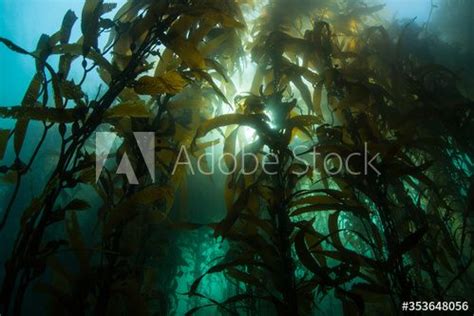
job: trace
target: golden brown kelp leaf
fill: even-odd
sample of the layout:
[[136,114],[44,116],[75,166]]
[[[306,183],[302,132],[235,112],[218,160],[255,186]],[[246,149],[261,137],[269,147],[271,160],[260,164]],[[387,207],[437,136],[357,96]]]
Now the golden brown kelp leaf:
[[171,94],[176,94],[180,92],[185,86],[187,82],[178,72],[174,71],[170,71],[163,74],[159,76],[154,77],[148,76],[144,76],[138,79],[134,87],[135,92],[139,94],[146,95]]
[[223,150],[224,161],[229,171],[230,170],[234,170],[234,161],[235,160],[230,157],[235,157],[236,143],[238,133],[238,129],[236,129],[231,132],[229,136],[226,137]]
[[244,24],[238,21],[231,15],[223,11],[213,7],[202,7],[200,8],[192,8],[189,12],[185,12],[186,15],[202,17],[202,18],[215,24],[222,24],[223,27],[230,28],[243,28]]
[[222,78],[225,82],[229,82],[231,81],[227,74],[225,69],[220,63],[215,60],[207,58],[205,59],[206,65],[206,67],[209,69],[215,70]]
[[59,42],[62,44],[67,44],[69,41],[71,33],[72,28],[77,20],[77,16],[75,14],[72,10],[68,10],[63,19],[62,25],[60,31],[59,30],[60,38]]
[[[167,47],[162,54],[160,59],[155,70],[155,76],[160,75],[167,71],[175,69],[180,65],[180,61],[176,60],[173,55],[175,53],[179,55],[170,48],[172,47]],[[182,15],[176,19],[170,27],[168,34],[184,34],[189,31],[193,24],[196,22],[194,18],[190,16]]]
[[81,118],[84,113],[83,109],[78,108],[74,109],[61,109],[41,107],[29,107],[18,106],[14,107],[0,108],[0,117],[7,118],[14,118],[18,119],[15,130],[15,149],[18,155],[24,140],[28,120],[35,120],[47,122],[62,123],[71,123]]
[[100,24],[99,19],[102,13],[103,0],[86,0],[82,13],[81,29],[83,34],[83,41],[82,52],[83,56],[87,56],[91,48],[96,49],[98,48],[98,36]]
[[201,125],[196,133],[196,137],[194,138],[199,138],[205,136],[209,132],[214,129],[225,126],[232,125],[253,125],[255,120],[251,116],[242,114],[225,114],[207,121],[202,124]]
[[227,104],[230,105],[230,104],[223,92],[221,91],[215,82],[213,78],[208,72],[197,69],[198,70],[193,70],[192,73],[198,81],[199,80],[203,80],[207,82],[211,87],[220,99]]
[[288,120],[285,127],[289,129],[290,131],[295,128],[301,130],[309,136],[310,139],[314,136],[310,133],[309,133],[305,127],[311,127],[309,126],[319,125],[323,123],[322,119],[319,117],[311,115],[301,115],[290,118],[289,120]]
[[[34,106],[39,95],[42,83],[42,76],[37,73],[32,79],[28,88],[22,101],[22,110],[25,111]],[[29,120],[27,115],[26,117],[18,118],[18,119],[15,125],[14,142],[14,147],[16,155],[19,155],[25,138]],[[9,108],[1,108],[3,113],[3,117],[8,117],[8,115],[5,115]]]
[[138,100],[136,101],[130,101],[124,102],[112,107],[106,111],[104,117],[107,119],[114,118],[133,117],[140,118],[138,117],[145,118],[151,117],[151,113],[144,100]]
[[60,84],[61,94],[65,99],[69,99],[74,101],[76,105],[76,106],[80,106],[85,107],[85,103],[82,99],[85,97],[85,93],[82,91],[80,86],[75,84],[73,81],[65,80],[61,80]]
[[[63,44],[52,47],[51,54],[57,54],[62,56],[69,55],[73,58],[76,58],[77,56],[81,56],[83,46],[78,43],[72,43],[70,44]],[[93,50],[90,50],[87,55],[86,58],[91,60],[97,64],[102,69],[107,71],[110,75],[114,75],[117,73],[117,69],[103,56],[99,53]]]
[[[32,56],[35,57],[36,67],[37,74],[44,78],[45,74],[45,69],[47,69],[51,77],[50,81],[53,89],[53,94],[56,108],[63,108],[63,101],[61,93],[59,78],[57,74],[52,67],[47,64],[47,60],[51,54],[53,45],[58,41],[45,34],[40,36],[36,49]],[[46,83],[42,88],[47,89]],[[42,105],[46,105],[44,101]]]
[[1,37],[0,38],[0,42],[4,44],[6,46],[11,50],[20,54],[26,55],[30,55],[30,52],[20,47],[11,41],[5,38]]
[[322,102],[323,84],[323,83],[324,82],[320,81],[314,85],[314,89],[312,99],[313,109],[312,109],[316,115],[322,119],[324,119],[322,107],[321,109]]
[[175,35],[174,37],[170,37],[165,44],[178,55],[181,59],[189,68],[194,69],[204,69],[206,64],[204,58],[201,54],[199,50],[190,42],[180,35]]
[[22,106],[31,106],[35,105],[39,94],[42,83],[42,76],[39,74],[35,74],[31,81],[29,86],[23,98],[22,102]]

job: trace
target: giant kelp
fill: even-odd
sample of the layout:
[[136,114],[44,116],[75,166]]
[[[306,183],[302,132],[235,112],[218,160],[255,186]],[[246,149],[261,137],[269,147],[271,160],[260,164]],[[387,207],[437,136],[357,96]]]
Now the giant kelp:
[[[71,43],[70,32],[78,17],[69,10],[57,34],[41,36],[35,51],[29,52],[3,37],[0,41],[14,52],[32,57],[37,68],[20,106],[0,107],[0,116],[15,119],[15,130],[0,133],[0,154],[12,142],[13,162],[0,170],[14,185],[0,222],[1,229],[15,219],[11,215],[25,175],[29,173],[49,133],[59,136],[59,155],[42,191],[23,212],[12,252],[6,262],[0,300],[3,313],[20,314],[27,291],[45,292],[51,301],[50,312],[65,314],[176,314],[180,297],[188,296],[189,315],[213,307],[223,314],[260,314],[307,315],[316,312],[327,298],[339,301],[345,314],[398,314],[402,301],[466,300],[472,289],[472,138],[472,101],[458,89],[459,74],[427,57],[423,45],[430,34],[409,20],[387,30],[375,17],[383,5],[368,6],[361,1],[293,1],[274,0],[264,5],[242,1],[129,1],[115,12],[113,20],[102,17],[116,6],[99,0],[87,0],[82,11],[80,40]],[[197,156],[223,140],[223,152],[239,159],[223,161],[229,170],[238,170],[225,179],[224,194],[227,211],[223,219],[215,223],[203,217],[197,222],[173,205],[186,183],[186,167],[173,168],[183,146]],[[111,155],[117,166],[125,153],[133,167],[139,184],[130,184],[127,178],[105,169],[95,182],[96,152],[90,148],[96,131],[114,131],[121,141]],[[204,235],[211,244],[203,225],[228,243],[223,255],[203,269],[193,236]],[[330,171],[319,161],[308,170],[300,158],[312,151],[325,158],[335,153],[344,158],[356,155],[373,161],[378,171],[364,169],[364,159],[352,159],[341,173],[336,161],[329,159]],[[151,177],[133,136],[135,131],[155,132],[156,173]],[[250,63],[257,65],[250,91],[238,91],[231,79]],[[202,289],[204,281],[218,273],[230,284],[226,293],[217,298]],[[31,121],[41,122],[43,129],[30,157],[21,150]],[[93,97],[82,87],[95,70],[106,85]],[[184,293],[178,293],[178,281],[189,262],[194,260],[193,281]],[[91,213],[95,233],[87,236],[78,216]],[[246,127],[256,131],[252,141],[242,141],[241,132]],[[70,71],[75,67],[82,70],[82,77],[75,81]],[[258,166],[244,155],[245,151],[260,158]],[[48,233],[62,224],[65,229],[61,235]],[[205,138],[215,130],[221,131],[217,140]],[[99,37],[109,35],[105,47],[99,47]],[[56,68],[48,60],[56,54],[60,57]],[[431,41],[432,45],[446,45],[440,41]],[[303,145],[305,152],[293,150]]]

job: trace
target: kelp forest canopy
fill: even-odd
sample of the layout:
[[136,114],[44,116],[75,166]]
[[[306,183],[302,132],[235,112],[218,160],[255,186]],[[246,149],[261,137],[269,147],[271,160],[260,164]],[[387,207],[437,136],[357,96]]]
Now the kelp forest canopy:
[[[427,22],[386,18],[382,2],[355,0],[127,0],[118,5],[100,0],[85,0],[82,12],[66,11],[57,33],[41,35],[33,51],[16,45],[14,38],[0,37],[0,43],[12,53],[32,59],[36,68],[22,99],[16,104],[4,104],[0,98],[0,118],[12,126],[0,125],[1,210],[0,215],[1,264],[0,314],[87,315],[398,315],[404,301],[464,302],[459,312],[474,308],[474,165],[473,42],[472,15],[463,19],[456,12],[474,12],[474,4],[469,1],[434,1]],[[305,164],[311,153],[320,158]]]

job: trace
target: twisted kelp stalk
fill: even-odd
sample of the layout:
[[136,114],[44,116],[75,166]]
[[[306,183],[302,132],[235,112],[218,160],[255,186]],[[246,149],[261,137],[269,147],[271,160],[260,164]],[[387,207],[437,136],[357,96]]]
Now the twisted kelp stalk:
[[[229,257],[206,273],[226,272],[228,276],[245,285],[251,295],[237,295],[215,305],[223,308],[236,302],[257,299],[262,303],[257,311],[282,314],[311,313],[317,293],[332,291],[342,302],[345,314],[382,311],[397,314],[403,300],[446,300],[448,290],[457,297],[465,299],[472,276],[472,214],[470,182],[473,140],[468,131],[473,125],[472,102],[461,94],[454,84],[455,74],[440,65],[426,63],[421,52],[414,49],[420,37],[408,24],[403,27],[398,39],[393,40],[384,27],[365,27],[363,17],[378,10],[380,6],[370,8],[358,3],[341,9],[337,2],[295,2],[291,8],[283,1],[271,1],[257,24],[252,57],[258,68],[253,84],[253,95],[241,97],[243,113],[214,118],[196,136],[201,137],[211,128],[234,124],[256,128],[259,139],[241,152],[277,153],[279,178],[272,179],[264,170],[252,176],[230,175],[227,187],[228,216],[213,228],[232,243]],[[289,153],[290,147],[301,143],[291,131],[297,128],[303,130],[309,147],[324,156],[336,153],[345,159],[356,153],[363,158],[364,144],[369,146],[369,155],[381,154],[376,164],[380,174],[373,172],[363,173],[363,161],[355,160],[347,168],[361,172],[358,176],[345,172],[328,175],[323,165],[316,165],[321,177],[314,177],[312,170],[295,178],[291,171],[305,169]],[[228,132],[224,152],[235,151],[235,130]],[[297,102],[281,102],[282,95],[291,96],[298,90]],[[205,274],[191,286],[191,294],[198,295],[197,288]],[[268,112],[277,131],[270,130]],[[290,262],[282,271],[280,262]],[[452,289],[453,282],[459,282],[459,288]],[[310,25],[308,15],[317,21]],[[314,116],[304,117],[303,112],[309,112]],[[455,189],[450,183],[460,183]],[[238,169],[246,170],[243,163]],[[260,166],[266,163],[263,157]]]
[[[124,136],[130,133],[119,124],[130,119],[136,128],[158,129],[168,116],[174,125],[174,110],[167,108],[171,96],[182,91],[185,85],[193,83],[196,87],[201,79],[216,89],[213,79],[207,72],[206,60],[195,47],[209,31],[216,29],[228,30],[242,25],[230,15],[220,10],[222,2],[206,4],[182,1],[169,2],[143,1],[139,3],[129,1],[118,13],[114,20],[105,19],[101,16],[114,7],[101,1],[86,1],[82,16],[83,39],[76,44],[68,44],[70,32],[76,18],[71,11],[66,14],[62,29],[51,37],[43,36],[35,53],[29,53],[6,39],[0,40],[15,52],[33,56],[37,61],[37,72],[21,106],[3,110],[1,115],[18,119],[13,135],[17,162],[3,171],[8,172],[17,172],[18,178],[15,190],[1,223],[3,229],[18,192],[22,176],[28,171],[48,130],[57,123],[62,140],[59,159],[43,192],[24,213],[21,227],[11,256],[7,263],[0,298],[2,313],[19,314],[27,286],[45,271],[46,264],[58,267],[52,255],[63,245],[63,241],[52,241],[44,245],[44,233],[48,226],[66,220],[70,246],[77,254],[83,276],[79,275],[70,281],[74,297],[51,284],[42,285],[57,300],[64,311],[81,314],[91,308],[99,315],[116,307],[111,300],[118,289],[114,282],[119,269],[122,247],[126,241],[122,236],[127,225],[125,219],[131,220],[135,216],[134,209],[141,205],[152,204],[161,205],[161,199],[166,198],[166,209],[171,208],[170,193],[163,187],[146,185],[124,189],[121,208],[113,206],[114,200],[107,185],[117,181],[103,182],[105,207],[101,208],[104,215],[100,220],[104,226],[101,249],[101,257],[98,267],[93,269],[90,255],[81,237],[74,211],[91,207],[87,202],[75,199],[65,206],[55,209],[60,192],[91,180],[88,175],[95,164],[94,158],[84,150],[86,142],[99,125],[105,122],[116,126]],[[20,151],[29,119],[44,121],[45,131],[30,162],[25,167],[20,161]],[[89,73],[96,67],[109,87],[100,98],[90,101],[80,87]],[[135,81],[140,74],[151,68],[147,58],[160,54],[158,48],[162,44],[168,47],[154,77],[144,77]],[[78,85],[67,79],[72,62],[80,55],[84,56],[83,63],[84,75]],[[112,31],[111,45],[102,52],[98,49],[98,35],[106,30]],[[156,103],[159,107],[158,113],[143,126],[143,107]],[[129,293],[129,309],[139,310],[143,304],[140,294]],[[97,305],[89,308],[85,303],[85,299],[94,293],[96,284],[99,288]],[[48,64],[47,59],[51,54],[61,55],[58,73]],[[149,104],[142,103],[130,87],[134,87],[137,93],[151,95]],[[55,108],[47,107],[49,86],[53,87]],[[107,59],[106,54],[111,48],[115,54],[111,64]],[[169,135],[179,141],[183,136],[171,131]],[[94,270],[97,280],[85,281]],[[75,108],[65,108],[70,99],[75,103]],[[117,98],[123,102],[109,111]],[[173,66],[176,70],[173,76],[162,72],[171,71]],[[49,71],[50,79],[43,73],[45,68]],[[43,96],[42,103],[36,103],[39,96]],[[193,38],[187,38],[190,27]],[[93,65],[88,67],[87,59],[92,60]],[[219,67],[215,60],[210,67]],[[65,124],[71,124],[70,134]],[[67,220],[66,213],[68,209],[71,214]],[[201,26],[194,35],[195,26]],[[209,53],[214,50],[206,46]],[[31,111],[36,106],[39,111]]]

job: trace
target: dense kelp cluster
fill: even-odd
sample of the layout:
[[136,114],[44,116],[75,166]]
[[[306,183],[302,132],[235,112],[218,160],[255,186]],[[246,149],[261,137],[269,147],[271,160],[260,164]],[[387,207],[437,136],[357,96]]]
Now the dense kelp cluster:
[[[38,296],[47,314],[85,315],[146,314],[191,314],[308,315],[321,313],[368,314],[399,314],[401,301],[469,301],[473,288],[473,169],[474,141],[470,132],[474,126],[469,74],[459,73],[468,54],[452,46],[413,21],[384,22],[377,14],[385,6],[357,1],[302,0],[255,3],[251,1],[129,0],[121,7],[98,0],[86,0],[80,20],[81,38],[71,40],[71,31],[79,18],[68,10],[57,33],[40,37],[35,51],[29,52],[4,37],[0,41],[15,53],[26,55],[35,60],[35,73],[20,105],[0,107],[0,116],[15,119],[15,129],[0,131],[1,174],[10,194],[1,209],[0,230],[16,227],[15,238],[9,258],[5,259],[0,299],[1,314],[20,314],[30,298]],[[224,209],[194,214],[187,212],[190,174],[186,164],[179,164],[183,147],[194,159],[211,150],[237,159],[223,159],[226,169],[237,171],[206,184],[209,191],[223,192]],[[43,161],[45,140],[53,134],[58,154],[47,162],[53,166],[27,208],[14,211],[25,187],[24,180]],[[117,136],[107,162],[96,180],[98,146],[96,132],[112,132]],[[137,180],[115,172],[126,155]],[[151,175],[141,147],[153,148],[156,169]],[[102,82],[97,92],[84,91],[83,85],[97,73]],[[252,76],[248,91],[234,84],[250,69]],[[154,132],[155,138],[138,145],[135,132]],[[302,163],[313,152],[321,157],[312,166]],[[199,168],[210,170],[215,161],[198,159]],[[333,158],[337,155],[347,162],[344,167]],[[27,135],[28,129],[35,128],[35,138]],[[366,160],[372,161],[374,168],[367,169]],[[113,11],[113,19],[103,16]],[[202,207],[217,208],[219,203]]]

